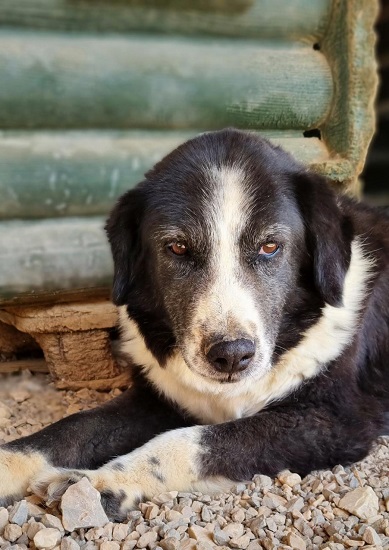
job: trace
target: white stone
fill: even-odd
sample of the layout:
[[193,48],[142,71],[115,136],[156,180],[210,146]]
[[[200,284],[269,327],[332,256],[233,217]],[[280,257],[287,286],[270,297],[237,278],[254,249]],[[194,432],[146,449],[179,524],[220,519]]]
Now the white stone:
[[60,549],[63,550],[79,550],[80,548],[79,544],[71,537],[65,537],[61,540],[61,544]]
[[287,536],[286,538],[287,544],[293,548],[295,550],[306,550],[306,544],[304,540],[298,535],[296,533],[290,532]]
[[371,487],[366,486],[364,487],[360,487],[351,491],[343,496],[338,503],[338,507],[347,511],[355,515],[361,519],[367,519],[378,514],[379,508],[379,502],[377,496]]
[[9,522],[9,514],[7,509],[5,508],[0,508],[0,534],[2,534],[5,527]]
[[101,504],[101,494],[92,486],[87,478],[82,478],[80,481],[70,486],[64,494],[61,501],[62,517],[62,523],[64,528],[70,532],[78,528],[101,527],[108,523],[108,518]]
[[7,524],[4,529],[3,534],[4,539],[9,541],[11,542],[15,542],[22,534],[22,529],[19,525],[15,524]]
[[21,526],[27,522],[28,514],[28,506],[26,500],[22,500],[16,503],[11,509],[9,513],[9,519],[10,523],[14,523]]
[[141,536],[138,540],[136,546],[139,548],[145,548],[150,544],[156,541],[158,537],[156,533],[152,531],[148,531],[142,535]]
[[11,411],[4,403],[0,402],[0,418],[7,419],[9,419],[11,416]]
[[44,528],[37,532],[33,540],[35,545],[37,549],[48,550],[52,549],[60,542],[61,538],[61,533],[57,529],[51,528]]
[[48,528],[53,528],[57,529],[63,533],[64,529],[62,523],[59,518],[51,514],[44,514],[41,518],[40,520],[43,525]]
[[279,481],[283,484],[285,484],[291,487],[293,487],[298,484],[301,483],[301,477],[297,473],[293,473],[288,470],[285,470],[280,473],[277,475]]

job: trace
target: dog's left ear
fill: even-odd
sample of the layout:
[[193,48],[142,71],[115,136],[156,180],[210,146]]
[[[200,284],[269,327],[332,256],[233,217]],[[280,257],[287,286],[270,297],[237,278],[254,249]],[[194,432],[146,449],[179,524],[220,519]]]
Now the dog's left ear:
[[105,227],[111,247],[114,263],[114,275],[112,293],[112,299],[115,305],[123,305],[128,303],[128,297],[134,282],[138,264],[141,258],[141,244],[140,240],[141,224],[143,218],[144,204],[143,195],[139,187],[128,192],[121,196],[111,212]]
[[297,199],[304,218],[308,247],[313,260],[313,265],[315,284],[324,301],[333,306],[341,306],[345,276],[349,266],[351,257],[351,246],[353,231],[351,220],[343,213],[338,205],[335,192],[325,178],[313,173],[303,172],[296,176],[296,183]]

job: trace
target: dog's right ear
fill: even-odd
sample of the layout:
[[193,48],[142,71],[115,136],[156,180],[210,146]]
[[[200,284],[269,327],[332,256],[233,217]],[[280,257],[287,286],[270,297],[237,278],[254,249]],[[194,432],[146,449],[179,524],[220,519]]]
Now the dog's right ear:
[[141,255],[141,251],[140,234],[144,208],[144,201],[142,191],[138,188],[129,191],[121,196],[111,212],[106,224],[105,228],[111,248],[114,264],[114,275],[112,293],[112,300],[115,305],[123,305],[127,303],[128,297],[135,278],[135,274]]

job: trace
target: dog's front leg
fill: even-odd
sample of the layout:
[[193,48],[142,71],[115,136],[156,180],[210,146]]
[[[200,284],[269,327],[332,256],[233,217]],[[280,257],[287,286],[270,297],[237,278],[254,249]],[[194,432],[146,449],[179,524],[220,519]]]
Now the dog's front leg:
[[56,467],[95,469],[116,456],[128,453],[162,432],[193,423],[168,403],[159,397],[147,383],[140,376],[135,379],[133,387],[119,397],[98,408],[72,415],[30,436],[25,437],[0,447],[0,506],[5,505],[25,495],[34,478]]
[[313,408],[296,405],[290,406],[280,406],[252,417],[213,426],[195,426],[174,430],[160,435],[130,454],[113,460],[98,470],[94,471],[55,470],[46,472],[33,487],[35,491],[47,497],[49,501],[57,501],[68,486],[86,476],[102,494],[107,513],[114,519],[122,519],[141,499],[150,498],[162,492],[174,490],[183,491],[198,490],[211,491],[229,488],[236,480],[249,480],[256,473],[274,475],[286,468],[304,474],[314,469],[331,467],[340,462],[345,463],[360,459],[367,452],[376,433],[370,424],[354,415],[341,420],[328,409],[319,405]]

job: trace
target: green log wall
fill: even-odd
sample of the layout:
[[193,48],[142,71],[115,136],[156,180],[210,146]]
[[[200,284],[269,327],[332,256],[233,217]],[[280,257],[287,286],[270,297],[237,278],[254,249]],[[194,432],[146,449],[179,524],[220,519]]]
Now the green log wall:
[[181,142],[197,133],[230,125],[262,132],[315,170],[328,176],[340,190],[357,194],[357,183],[374,127],[373,104],[376,86],[373,26],[377,11],[377,0],[77,0],[1,0],[0,5],[0,300],[15,299],[29,301],[42,292],[65,292],[109,285],[112,265],[102,223],[117,196],[137,183],[152,164]]

